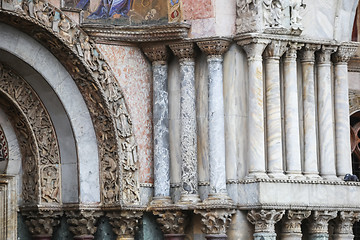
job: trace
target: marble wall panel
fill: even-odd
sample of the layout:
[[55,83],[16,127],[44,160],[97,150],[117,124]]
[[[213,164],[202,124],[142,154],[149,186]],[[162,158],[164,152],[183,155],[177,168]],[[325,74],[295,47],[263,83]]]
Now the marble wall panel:
[[190,20],[186,22],[190,24],[191,24],[191,30],[189,34],[189,38],[195,38],[210,37],[216,35],[216,19],[214,18],[205,18],[207,19],[202,19]]
[[153,147],[152,136],[152,100],[151,67],[149,63],[142,54],[139,48],[135,47],[106,45],[97,45],[109,64],[121,86],[133,123],[135,137],[138,145],[138,152],[140,164],[140,183],[153,183],[153,172],[152,151]]
[[215,14],[214,9],[214,5],[212,0],[199,0],[195,1],[191,0],[182,0],[183,8],[184,19],[188,20],[197,19],[201,19],[210,18],[214,17]]
[[360,72],[350,72],[348,73],[349,81],[349,89],[354,90],[360,91]]

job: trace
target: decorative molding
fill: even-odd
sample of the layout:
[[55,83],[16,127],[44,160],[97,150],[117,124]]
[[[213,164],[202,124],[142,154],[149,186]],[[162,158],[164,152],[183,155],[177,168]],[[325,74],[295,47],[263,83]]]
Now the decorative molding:
[[201,223],[202,221],[202,230],[205,234],[218,235],[226,235],[227,230],[230,224],[232,219],[232,215],[235,214],[235,210],[231,209],[224,209],[221,208],[217,209],[203,209],[205,210],[195,209],[193,213],[198,214],[202,216]]
[[[0,11],[0,22],[4,22],[27,33],[42,44],[57,57],[71,75],[78,87],[88,107],[94,126],[99,148],[101,187],[101,203],[108,204],[140,205],[138,177],[137,147],[132,130],[132,124],[121,89],[111,70],[92,40],[88,40],[88,35],[74,22],[51,4],[39,0],[39,4],[45,4],[46,8],[38,10],[36,15],[26,4],[13,0],[3,1]],[[111,84],[112,88],[108,88]],[[132,159],[128,158],[132,155]]]
[[282,233],[301,233],[301,221],[309,217],[311,213],[311,211],[302,211],[288,210],[284,219],[282,220],[284,221],[283,226]]
[[328,222],[332,219],[336,218],[337,214],[337,211],[313,211],[313,212],[309,219],[309,233],[312,234],[320,234],[324,233],[327,234],[328,232]]
[[116,26],[83,24],[82,29],[98,43],[114,44],[118,44],[124,42],[139,43],[148,42],[152,42],[171,41],[180,40],[186,38],[190,29],[190,25],[183,23],[173,23],[165,25],[157,26]]
[[9,160],[9,152],[8,143],[4,132],[0,124],[0,162],[3,161],[8,162]]
[[187,213],[182,211],[171,211],[168,210],[164,211],[153,211],[154,215],[158,216],[157,221],[160,225],[160,227],[162,230],[164,234],[185,234],[185,229],[188,222],[189,222]]
[[107,212],[106,216],[109,217],[109,221],[113,228],[113,230],[117,235],[120,239],[128,237],[133,238],[136,231],[138,227],[139,220],[140,220],[143,214],[142,212],[128,210],[128,211],[123,210],[121,211],[115,211]]
[[269,210],[262,209],[260,210],[253,210],[249,211],[247,217],[248,221],[254,225],[255,225],[255,233],[265,233],[263,232],[271,233],[275,233],[275,224],[279,221],[280,221],[283,216],[285,212],[285,210],[273,210],[275,209]]

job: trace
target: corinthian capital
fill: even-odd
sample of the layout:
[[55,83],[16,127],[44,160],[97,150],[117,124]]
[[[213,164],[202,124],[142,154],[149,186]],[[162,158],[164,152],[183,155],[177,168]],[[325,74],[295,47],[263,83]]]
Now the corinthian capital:
[[238,45],[242,46],[245,51],[247,55],[248,61],[261,61],[262,59],[262,55],[266,46],[272,41],[265,39],[260,39],[254,38],[256,39],[249,39],[241,41],[238,42]]
[[284,223],[282,232],[285,233],[301,233],[301,223],[304,219],[309,217],[311,213],[311,211],[297,211],[289,210],[287,213],[285,218],[284,219]]
[[302,62],[314,62],[315,60],[315,51],[318,51],[321,47],[320,45],[312,44],[305,44],[305,45],[301,51],[300,52],[300,58]]
[[186,213],[181,211],[171,211],[168,210],[164,211],[154,211],[153,213],[158,216],[157,220],[164,234],[184,234],[186,225],[188,223],[187,218],[188,217]]
[[202,217],[201,221],[203,226],[202,230],[205,234],[212,235],[226,235],[227,228],[228,228],[231,222],[232,215],[235,213],[235,210],[221,209],[208,209],[206,210],[195,210],[194,213],[196,214],[200,214]]
[[355,53],[357,49],[357,46],[340,46],[337,51],[333,56],[333,59],[335,63],[347,63],[350,59]]
[[119,240],[120,239],[133,238],[136,231],[137,230],[139,221],[143,214],[142,212],[134,211],[127,211],[123,210],[125,211],[113,211],[106,214],[107,217],[109,217],[109,221],[113,228],[113,230],[117,235]]
[[189,59],[187,60],[192,60],[195,56],[195,52],[194,50],[195,44],[191,42],[179,42],[181,43],[177,43],[169,45],[170,49],[173,51],[174,55],[178,57],[180,60]]
[[309,231],[310,234],[328,233],[328,222],[332,219],[336,218],[337,214],[337,211],[314,211],[310,218]]
[[281,57],[287,49],[287,42],[279,41],[274,40],[267,46],[264,53],[265,59],[273,58],[274,59],[280,59]]
[[221,39],[216,39],[212,40],[209,40],[197,42],[197,44],[203,53],[204,52],[206,55],[211,56],[221,56],[228,50],[230,43],[230,41],[229,40]]
[[34,211],[23,211],[22,213],[25,217],[25,222],[30,232],[34,239],[38,239],[38,236],[42,236],[43,239],[47,239],[48,236],[50,240],[53,233],[53,229],[60,223],[60,218],[62,214],[62,212],[60,211],[36,210]]
[[323,64],[329,64],[331,61],[331,54],[336,51],[337,47],[335,46],[328,46],[322,45],[321,50],[317,52],[317,55],[316,55],[318,63]]
[[255,233],[263,232],[274,233],[275,233],[275,224],[279,221],[280,221],[283,216],[285,212],[285,210],[266,210],[262,209],[260,210],[253,210],[249,211],[247,217],[248,221],[255,225]]
[[96,231],[97,227],[95,226],[98,219],[101,215],[102,213],[95,210],[85,209],[82,209],[78,210],[74,210],[66,211],[65,213],[68,219],[67,222],[69,225],[69,229],[70,231],[75,237],[80,236],[92,236]]
[[355,222],[360,220],[360,213],[355,213],[352,211],[348,212],[344,211],[342,211],[338,214],[340,215],[335,219],[335,234],[343,234],[347,235],[348,234],[352,235],[353,233],[353,225]]
[[300,44],[295,42],[292,42],[288,43],[288,49],[285,54],[286,59],[295,60],[296,60],[297,56],[297,51],[301,49],[304,45],[305,44]]
[[144,53],[148,58],[151,62],[166,62],[169,56],[167,48],[165,45],[163,45],[157,44],[159,45],[146,45],[142,46],[142,49]]

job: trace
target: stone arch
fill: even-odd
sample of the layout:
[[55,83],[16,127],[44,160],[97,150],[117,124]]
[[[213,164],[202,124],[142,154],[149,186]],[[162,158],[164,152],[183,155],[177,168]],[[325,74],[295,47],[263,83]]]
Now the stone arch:
[[[47,9],[36,15],[26,9],[26,4],[18,4],[18,1],[9,1],[0,8],[0,21],[12,26],[30,35],[52,53],[62,64],[74,80],[81,93],[89,111],[94,127],[97,141],[100,163],[100,173],[101,203],[108,204],[119,204],[132,205],[140,202],[137,174],[138,163],[129,158],[135,154],[131,149],[137,148],[133,134],[131,121],[122,92],[109,67],[95,46],[81,28],[64,15],[60,10],[46,3]],[[45,3],[40,1],[41,5]]]

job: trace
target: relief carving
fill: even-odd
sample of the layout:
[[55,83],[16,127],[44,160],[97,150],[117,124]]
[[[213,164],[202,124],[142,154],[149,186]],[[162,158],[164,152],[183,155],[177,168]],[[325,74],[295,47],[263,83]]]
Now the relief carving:
[[263,17],[264,19],[265,27],[282,27],[282,24],[281,24],[283,16],[283,12],[282,14],[283,9],[282,2],[279,0],[263,0],[263,5],[264,13]]
[[188,217],[186,213],[182,211],[170,211],[166,210],[168,211],[154,211],[153,214],[158,216],[157,221],[159,223],[163,233],[166,234],[185,234],[185,229],[188,222],[187,217]]
[[202,217],[201,221],[202,223],[202,231],[206,234],[222,234],[226,235],[227,229],[229,226],[231,222],[232,215],[235,214],[235,210],[225,209],[215,209],[199,210],[197,209],[193,211],[196,214],[200,214]]
[[109,217],[109,221],[112,226],[113,226],[113,230],[117,235],[119,237],[134,237],[134,235],[138,228],[138,225],[139,221],[143,214],[142,212],[132,211],[114,211],[107,213],[106,216]]
[[81,210],[76,210],[66,211],[65,213],[67,218],[67,222],[69,225],[69,229],[71,233],[75,236],[85,236],[92,235],[96,232],[97,226],[96,228],[96,223],[98,219],[101,215],[102,213],[94,210],[86,209],[79,209]]
[[6,161],[6,163],[9,159],[9,154],[8,143],[4,132],[1,126],[0,127],[0,161]]
[[25,222],[32,236],[52,236],[55,227],[59,225],[62,213],[58,211],[48,211],[39,210],[35,211],[23,211],[22,213],[25,217]]

